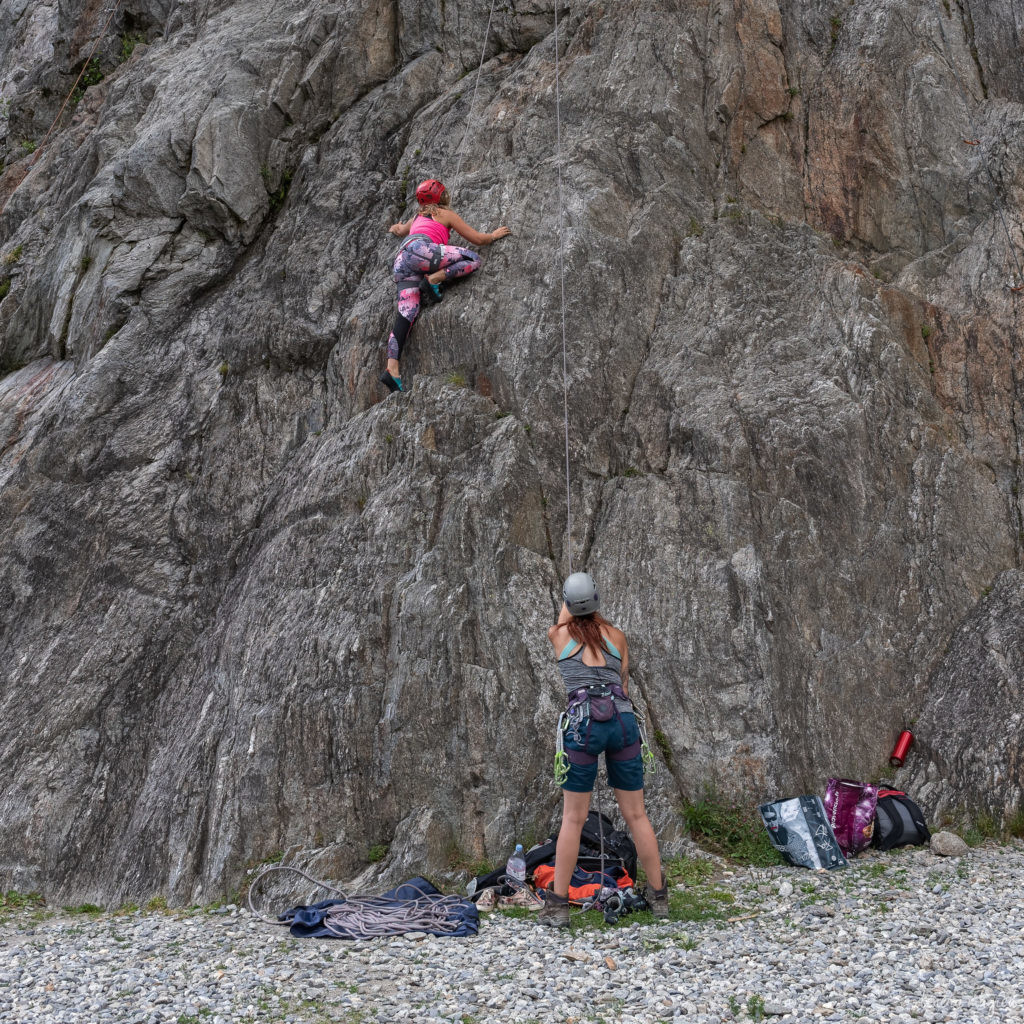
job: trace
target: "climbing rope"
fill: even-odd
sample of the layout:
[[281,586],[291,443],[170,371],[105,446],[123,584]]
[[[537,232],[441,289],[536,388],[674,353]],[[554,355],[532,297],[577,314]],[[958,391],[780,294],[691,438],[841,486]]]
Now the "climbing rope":
[[561,330],[563,381],[563,407],[565,454],[566,517],[566,549],[569,575],[573,571],[569,425],[568,408],[568,392],[569,388],[567,362],[565,281],[564,252],[564,228],[565,212],[563,190],[560,100],[560,59],[558,5],[557,1],[554,6],[555,72],[556,124],[556,158],[559,217],[558,226]]
[[37,147],[30,163],[30,167],[34,166],[73,95],[81,82],[106,34],[108,28],[123,0],[115,0],[114,5],[107,17],[92,49],[71,89],[65,98],[56,116],[53,120],[42,141]]
[[428,893],[411,883],[405,884],[420,894],[412,899],[395,900],[383,897],[350,897],[341,889],[314,878],[301,869],[289,866],[273,865],[265,868],[251,883],[248,895],[248,908],[258,919],[268,924],[289,926],[292,922],[265,916],[254,904],[253,893],[262,879],[275,872],[288,872],[298,875],[318,887],[341,896],[341,902],[327,909],[321,924],[333,937],[351,939],[392,936],[414,931],[449,934],[458,930],[464,923],[450,912],[465,905],[462,897]]
[[461,171],[464,154],[464,146],[472,123],[475,104],[487,48],[495,4],[495,0],[491,0],[491,4],[477,72],[466,123],[461,141],[457,151],[458,160],[452,188],[452,192],[456,191],[461,175]]
[[[1011,285],[1010,290],[1015,293],[1024,291],[1024,266],[1019,249],[1013,238],[1003,209],[1007,204],[1001,183],[994,175],[990,166],[988,152],[982,145],[981,150],[983,154],[982,166],[994,193],[993,207],[999,217],[1017,272],[1016,285]],[[937,2],[936,9],[945,58],[955,80],[967,113],[971,133],[971,137],[962,139],[963,144],[974,147],[981,146],[982,136],[974,116],[971,101],[955,63],[944,26],[942,10]]]

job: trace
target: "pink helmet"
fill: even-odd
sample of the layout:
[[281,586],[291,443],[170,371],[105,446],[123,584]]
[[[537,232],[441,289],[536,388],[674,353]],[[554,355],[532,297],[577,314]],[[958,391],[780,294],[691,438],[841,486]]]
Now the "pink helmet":
[[436,179],[424,180],[417,188],[416,193],[416,198],[421,204],[426,205],[434,204],[440,201],[446,189],[445,185],[440,181]]

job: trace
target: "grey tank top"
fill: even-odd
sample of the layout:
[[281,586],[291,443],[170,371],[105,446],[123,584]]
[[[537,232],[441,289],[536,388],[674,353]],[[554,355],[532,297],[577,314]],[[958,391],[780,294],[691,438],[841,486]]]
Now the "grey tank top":
[[572,692],[582,687],[598,685],[603,686],[621,685],[621,656],[612,642],[605,636],[608,649],[602,652],[607,663],[603,666],[588,666],[582,661],[583,646],[571,639],[559,656],[557,664],[568,692]]

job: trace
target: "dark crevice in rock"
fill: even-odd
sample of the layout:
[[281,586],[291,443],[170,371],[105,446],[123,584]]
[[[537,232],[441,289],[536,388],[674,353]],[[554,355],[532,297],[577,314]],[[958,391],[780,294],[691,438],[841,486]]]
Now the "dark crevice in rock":
[[961,21],[971,57],[976,69],[983,98],[988,100],[988,87],[978,51],[973,18],[971,12],[969,2],[965,0],[956,0],[958,9],[961,15]]

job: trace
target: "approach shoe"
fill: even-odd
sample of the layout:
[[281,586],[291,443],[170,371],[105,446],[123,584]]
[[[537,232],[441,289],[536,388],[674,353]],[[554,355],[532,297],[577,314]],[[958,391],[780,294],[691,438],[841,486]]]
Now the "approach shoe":
[[649,888],[647,899],[654,918],[659,919],[667,919],[669,915],[668,890],[667,885],[661,889]]
[[489,912],[495,910],[496,900],[495,891],[493,887],[488,887],[482,891],[476,900],[476,906],[479,912]]
[[421,295],[421,300],[427,305],[432,305],[442,302],[444,290],[442,284],[433,284],[425,278],[420,283],[419,288]]
[[516,889],[510,896],[503,896],[498,899],[501,907],[523,907],[532,911],[540,911],[543,905],[542,899],[525,886]]
[[555,928],[566,928],[570,926],[568,897],[557,896],[552,890],[545,890],[544,895],[544,904],[537,918],[538,923]]

